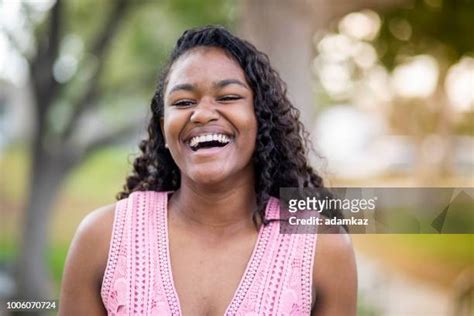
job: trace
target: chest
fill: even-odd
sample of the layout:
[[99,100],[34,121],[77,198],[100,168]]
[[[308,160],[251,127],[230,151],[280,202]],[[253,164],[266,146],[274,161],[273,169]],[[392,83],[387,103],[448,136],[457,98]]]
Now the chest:
[[183,315],[223,315],[233,298],[245,274],[246,269],[252,255],[257,238],[257,233],[249,234],[238,238],[215,242],[210,244],[183,234],[175,234],[170,230],[170,258],[174,284],[178,295]]

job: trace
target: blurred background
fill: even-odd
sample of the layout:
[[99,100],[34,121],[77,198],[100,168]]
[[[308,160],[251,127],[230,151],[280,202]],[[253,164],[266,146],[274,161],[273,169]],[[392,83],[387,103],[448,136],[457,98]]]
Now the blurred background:
[[[259,0],[165,0],[157,1],[107,0],[0,0],[0,290],[0,316],[8,298],[34,297],[57,298],[65,257],[74,232],[81,219],[93,209],[112,202],[121,189],[146,128],[150,101],[159,71],[179,35],[189,27],[211,24],[224,25],[265,51],[288,85],[290,97],[301,112],[302,119],[312,136],[316,153],[311,159],[331,186],[390,187],[474,187],[474,2],[470,0]],[[358,264],[359,282],[358,315],[472,315],[474,308],[474,235],[353,235]]]

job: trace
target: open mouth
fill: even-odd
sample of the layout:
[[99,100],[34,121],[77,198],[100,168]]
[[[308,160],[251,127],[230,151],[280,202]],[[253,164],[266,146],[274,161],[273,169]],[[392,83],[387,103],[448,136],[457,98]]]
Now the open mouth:
[[201,149],[221,147],[228,145],[231,141],[231,137],[227,135],[223,134],[209,134],[205,135],[196,136],[191,138],[188,143],[190,147],[193,151],[197,151]]

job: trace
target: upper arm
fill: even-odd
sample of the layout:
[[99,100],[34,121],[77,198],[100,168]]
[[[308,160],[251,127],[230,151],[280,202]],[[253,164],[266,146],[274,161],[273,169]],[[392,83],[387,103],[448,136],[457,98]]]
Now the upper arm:
[[100,294],[101,284],[107,261],[108,253],[112,230],[114,214],[115,203],[98,209],[90,213],[83,219],[76,232],[69,250],[64,270],[59,305],[59,315],[105,315],[106,311],[103,305]]
[[313,289],[316,293],[316,299],[312,314],[320,316],[345,315],[356,315],[357,299],[357,275],[355,259],[352,244],[349,235],[344,233],[338,233],[334,234],[322,234],[318,235],[318,244],[316,248],[315,258],[313,272]]

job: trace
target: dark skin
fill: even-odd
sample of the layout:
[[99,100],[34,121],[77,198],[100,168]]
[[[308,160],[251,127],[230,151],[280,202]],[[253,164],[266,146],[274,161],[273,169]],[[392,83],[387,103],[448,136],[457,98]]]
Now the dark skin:
[[[257,232],[251,214],[256,205],[254,186],[254,171],[251,160],[255,147],[257,125],[253,107],[253,94],[239,65],[218,48],[199,48],[189,52],[176,61],[169,74],[165,94],[165,112],[161,124],[170,152],[181,171],[181,187],[169,197],[168,207],[170,251],[174,281],[183,315],[223,315],[239,283],[256,242]],[[106,313],[100,297],[100,288],[107,261],[115,204],[91,212],[80,225],[72,243],[65,268],[60,303],[59,315],[102,315]],[[354,255],[349,237],[343,234],[320,234],[318,240],[313,276],[313,315],[327,316],[336,315],[355,315],[357,285]],[[220,133],[230,136],[231,142],[221,149],[193,152],[188,145],[190,136]]]

